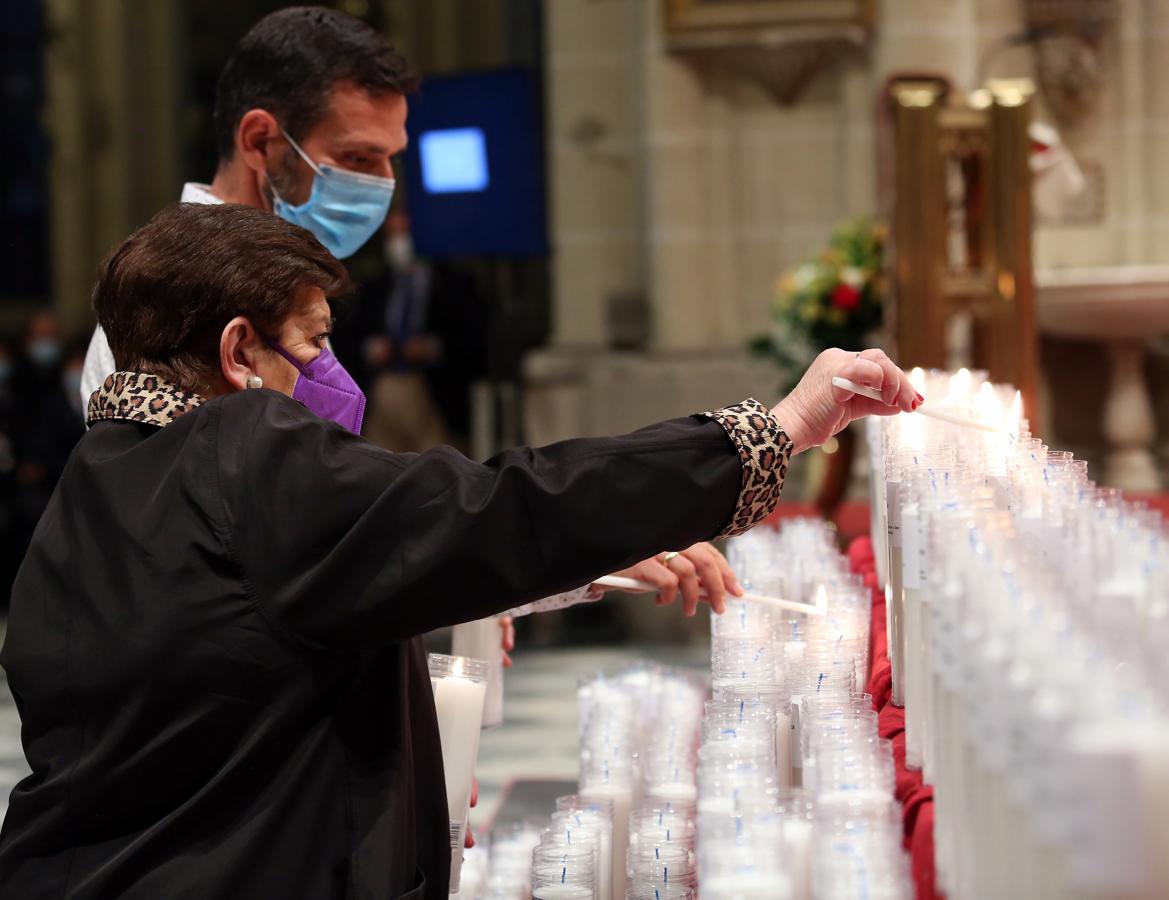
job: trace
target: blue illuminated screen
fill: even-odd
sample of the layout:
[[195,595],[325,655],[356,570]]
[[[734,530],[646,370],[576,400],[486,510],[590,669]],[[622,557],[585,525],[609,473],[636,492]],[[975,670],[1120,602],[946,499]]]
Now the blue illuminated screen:
[[532,71],[512,69],[428,78],[417,95],[411,97],[407,127],[409,138],[404,164],[411,228],[416,250],[422,257],[493,256],[530,256],[547,254],[546,214],[540,80]]
[[436,194],[484,191],[489,185],[489,177],[486,144],[482,129],[475,127],[465,127],[424,132],[419,139],[423,184],[429,193]]

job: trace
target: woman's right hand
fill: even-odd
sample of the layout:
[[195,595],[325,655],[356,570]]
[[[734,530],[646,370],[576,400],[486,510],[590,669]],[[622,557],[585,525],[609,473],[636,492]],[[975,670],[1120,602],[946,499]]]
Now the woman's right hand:
[[[818,355],[793,391],[773,408],[772,412],[793,442],[793,454],[822,444],[854,420],[869,415],[893,415],[914,410],[923,400],[910,383],[908,376],[879,349],[852,352],[829,348]],[[832,384],[832,377],[842,377],[861,385],[882,391],[882,402],[863,397]]]

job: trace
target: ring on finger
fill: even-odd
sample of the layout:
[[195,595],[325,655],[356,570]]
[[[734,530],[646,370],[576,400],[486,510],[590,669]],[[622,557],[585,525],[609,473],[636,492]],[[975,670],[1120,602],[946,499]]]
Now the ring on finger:
[[670,551],[663,554],[662,560],[662,564],[667,567],[674,558],[678,557],[680,553],[676,551]]

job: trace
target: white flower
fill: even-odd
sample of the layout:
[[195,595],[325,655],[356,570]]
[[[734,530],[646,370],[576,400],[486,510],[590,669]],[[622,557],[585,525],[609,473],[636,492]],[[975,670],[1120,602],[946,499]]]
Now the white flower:
[[846,266],[841,269],[840,276],[842,282],[857,290],[862,288],[866,280],[866,275],[864,270],[858,267],[852,266]]
[[813,263],[803,263],[794,271],[793,278],[794,285],[797,290],[801,290],[809,286],[818,277],[818,267]]

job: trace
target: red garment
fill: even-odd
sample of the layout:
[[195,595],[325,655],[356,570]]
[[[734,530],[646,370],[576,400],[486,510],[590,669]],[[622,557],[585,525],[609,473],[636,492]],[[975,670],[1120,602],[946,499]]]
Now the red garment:
[[863,576],[872,593],[870,648],[871,674],[867,690],[872,694],[874,707],[878,712],[878,729],[880,737],[892,740],[896,776],[895,794],[902,807],[905,844],[910,853],[912,875],[918,900],[945,900],[935,887],[933,829],[934,813],[932,787],[923,783],[921,771],[909,771],[905,764],[905,711],[891,705],[892,673],[888,653],[885,598],[877,583],[871,539],[862,537],[853,541],[848,550],[851,571]]
[[934,806],[931,795],[928,801],[921,803],[910,844],[912,878],[916,888],[916,896],[921,900],[930,900],[930,898],[945,898],[935,885],[933,823],[934,825]]
[[864,566],[872,566],[874,562],[873,546],[870,537],[858,537],[848,547],[847,554],[851,571],[858,572]]

